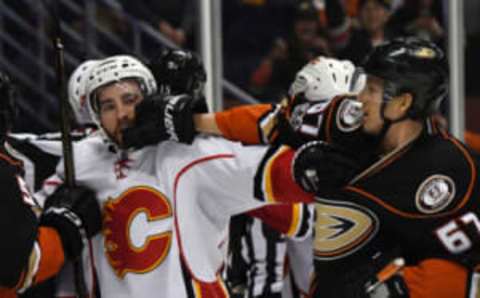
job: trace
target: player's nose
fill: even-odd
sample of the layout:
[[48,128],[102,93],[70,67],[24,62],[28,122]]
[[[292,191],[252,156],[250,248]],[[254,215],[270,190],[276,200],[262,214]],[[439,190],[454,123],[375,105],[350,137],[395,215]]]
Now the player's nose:
[[117,119],[120,120],[127,119],[131,113],[133,113],[130,108],[122,103],[120,103],[117,108]]

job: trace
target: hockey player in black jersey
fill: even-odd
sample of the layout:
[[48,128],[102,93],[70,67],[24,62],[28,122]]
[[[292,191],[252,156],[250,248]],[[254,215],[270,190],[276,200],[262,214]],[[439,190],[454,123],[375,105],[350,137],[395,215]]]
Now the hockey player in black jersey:
[[447,95],[448,73],[444,53],[433,44],[416,38],[394,40],[376,48],[363,65],[368,75],[367,86],[359,96],[364,115],[362,130],[373,142],[372,150],[378,157],[376,161],[352,179],[348,179],[334,191],[324,192],[328,187],[322,178],[332,174],[327,165],[335,164],[337,173],[349,168],[348,157],[329,144],[318,142],[309,143],[297,151],[293,164],[296,181],[307,191],[316,191],[316,200],[323,205],[317,219],[315,244],[316,278],[312,293],[313,297],[408,297],[415,298],[438,297],[475,297],[478,293],[478,252],[480,237],[478,166],[469,149],[447,132],[439,130],[428,118],[438,111],[439,102]]
[[[15,297],[47,279],[57,274],[66,259],[74,259],[78,257],[84,245],[85,237],[90,237],[99,231],[101,227],[101,213],[94,194],[86,188],[78,187],[69,189],[61,188],[45,201],[45,209],[41,212],[23,178],[24,171],[22,162],[11,155],[6,148],[10,146],[6,140],[6,134],[9,130],[15,113],[15,102],[14,89],[9,77],[5,73],[0,72],[0,183],[2,197],[0,209],[0,228],[4,239],[0,248],[0,297]],[[47,293],[40,297],[49,297]]]

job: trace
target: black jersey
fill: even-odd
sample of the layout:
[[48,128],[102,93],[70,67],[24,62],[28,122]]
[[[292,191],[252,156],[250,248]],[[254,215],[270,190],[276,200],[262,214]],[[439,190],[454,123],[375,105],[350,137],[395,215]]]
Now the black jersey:
[[[367,262],[373,263],[382,254],[394,253],[402,256],[408,265],[415,265],[424,259],[437,258],[450,260],[473,267],[477,264],[474,254],[480,243],[480,227],[478,198],[479,192],[477,177],[478,167],[470,153],[460,142],[449,136],[439,134],[434,136],[424,136],[386,156],[362,174],[342,191],[328,199],[317,198],[318,206],[315,244],[315,263],[317,275],[322,277],[321,281],[332,284],[349,282],[338,277],[343,273],[348,280],[352,275],[365,274],[361,268],[373,268]],[[387,265],[379,261],[378,268]]]
[[317,213],[314,246],[315,268],[320,284],[317,292],[324,297],[339,297],[337,290],[360,276],[366,276],[385,266],[387,261],[399,255],[405,259],[407,266],[414,266],[424,260],[433,258],[452,261],[469,269],[477,265],[480,240],[478,165],[469,150],[455,138],[443,133],[429,134],[426,129],[422,136],[382,158],[358,176],[346,187],[326,198],[315,197],[305,193],[294,183],[289,171],[294,152],[283,147],[272,149],[262,163],[256,182],[256,196],[262,200],[289,202],[316,200]]
[[[26,193],[30,190],[33,193],[41,189],[44,180],[54,173],[62,154],[61,134],[57,133],[52,133],[40,135],[26,134],[9,134],[6,139],[5,146],[5,152],[17,160],[19,166],[18,171],[23,178]],[[41,298],[53,297],[54,283],[53,279],[39,284],[23,293],[20,297],[25,298],[31,298],[43,297]],[[78,140],[91,133],[91,130],[72,132],[72,140]],[[24,267],[19,266],[17,270],[23,270]],[[35,205],[41,205],[42,202],[36,202]],[[7,213],[7,208],[3,209]]]
[[9,155],[2,146],[0,149],[0,183],[1,187],[0,212],[0,227],[3,239],[0,249],[0,286],[7,287],[14,287],[20,278],[21,273],[28,262],[29,257],[36,238],[38,221],[34,210],[35,204],[22,177],[23,172],[21,166],[21,162]]

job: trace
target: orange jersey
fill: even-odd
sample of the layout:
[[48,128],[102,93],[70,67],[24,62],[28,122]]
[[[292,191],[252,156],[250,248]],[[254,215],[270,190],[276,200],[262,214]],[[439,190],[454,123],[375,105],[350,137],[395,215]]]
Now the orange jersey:
[[438,259],[428,259],[421,262],[416,266],[408,266],[403,271],[403,276],[409,291],[410,298],[421,298],[434,297],[439,298],[462,297],[471,297],[466,295],[469,282],[468,270],[464,267],[450,261]]
[[472,149],[478,153],[480,153],[480,135],[471,131],[465,131],[464,138],[465,136],[465,143]]
[[0,288],[0,298],[16,298],[18,289],[25,289],[42,282],[58,274],[64,263],[65,258],[64,257],[63,247],[57,231],[52,228],[46,227],[39,227],[37,241],[30,257],[28,266],[22,273],[21,277],[14,289],[6,288]]
[[16,297],[16,293],[20,292],[57,274],[64,262],[64,256],[62,244],[57,231],[51,228],[39,226],[38,219],[38,206],[35,202],[23,177],[22,162],[9,155],[4,149],[0,147],[0,181],[3,197],[0,216],[1,220],[2,233],[8,241],[4,242],[0,248],[1,256],[0,265],[0,297]]
[[263,143],[258,124],[261,117],[273,109],[271,104],[259,104],[257,105],[246,105],[215,113],[215,117],[216,123],[222,134],[225,138],[230,140],[239,141],[245,144],[258,144]]

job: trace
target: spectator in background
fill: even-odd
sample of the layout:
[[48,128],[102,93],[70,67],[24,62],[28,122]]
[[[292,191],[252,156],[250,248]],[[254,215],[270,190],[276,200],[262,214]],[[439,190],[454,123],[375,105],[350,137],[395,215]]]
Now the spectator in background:
[[262,59],[270,50],[273,43],[276,38],[285,38],[288,34],[292,24],[294,8],[298,0],[277,0],[273,1],[261,0],[230,0],[222,2],[223,16],[223,26],[224,66],[225,76],[239,87],[247,89],[250,83],[250,76]]
[[403,36],[412,36],[412,35],[434,42],[438,45],[443,47],[445,32],[443,28],[442,21],[441,1],[435,0],[405,0],[404,6],[400,8],[392,16],[389,27],[395,34]]
[[126,10],[138,18],[146,21],[177,45],[181,47],[192,47],[192,37],[196,12],[195,1],[189,0],[145,0],[141,1],[129,0],[124,0],[123,4]]
[[361,63],[366,55],[377,45],[392,38],[391,32],[387,30],[386,25],[390,17],[391,1],[387,0],[359,0],[359,23],[356,27],[346,15],[342,3],[338,0],[326,0],[326,10],[331,41],[332,45],[336,52],[338,58],[352,60],[355,64]]
[[298,71],[311,60],[320,55],[325,56],[331,56],[331,51],[327,39],[324,37],[320,23],[319,14],[319,10],[313,5],[311,1],[301,1],[297,6],[295,10],[294,20],[290,35],[287,40],[279,38],[275,41],[268,55],[263,58],[260,64],[253,72],[251,78],[251,89],[258,97],[267,98],[273,102],[286,93],[286,86],[289,86]]

